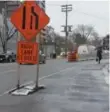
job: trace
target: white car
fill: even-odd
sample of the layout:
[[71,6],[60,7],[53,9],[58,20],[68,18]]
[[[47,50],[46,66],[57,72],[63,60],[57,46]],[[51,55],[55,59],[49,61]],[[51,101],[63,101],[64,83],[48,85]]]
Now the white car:
[[39,63],[41,63],[45,64],[46,62],[46,58],[45,53],[44,55],[41,51],[39,54]]

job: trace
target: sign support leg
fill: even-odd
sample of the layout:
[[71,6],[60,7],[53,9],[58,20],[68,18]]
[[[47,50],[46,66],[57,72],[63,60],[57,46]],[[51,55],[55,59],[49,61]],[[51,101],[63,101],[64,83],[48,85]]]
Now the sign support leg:
[[17,73],[17,86],[16,84],[17,89],[20,89],[20,65],[18,64],[17,70],[18,68]]
[[38,83],[39,79],[38,81],[39,77],[39,54],[40,44],[40,40],[38,36],[38,44],[39,42],[38,49],[38,64],[36,64],[37,69],[36,70],[36,83],[35,88],[38,89],[39,87],[38,88],[39,84]]
[[39,75],[40,65],[39,67],[40,61],[40,54],[39,53],[41,40],[40,39],[40,33],[37,38],[39,40],[37,42],[39,43],[38,48],[38,64],[35,66],[37,67],[36,70],[36,78],[35,87],[35,91],[40,89],[44,89],[44,86],[39,86]]
[[[20,64],[17,64],[17,83],[16,88],[19,89],[20,89]],[[19,32],[18,31],[17,34],[18,39],[16,40],[18,44],[19,40],[20,42],[21,36]],[[18,47],[18,46],[17,45],[17,47]],[[18,48],[17,49],[18,51]]]

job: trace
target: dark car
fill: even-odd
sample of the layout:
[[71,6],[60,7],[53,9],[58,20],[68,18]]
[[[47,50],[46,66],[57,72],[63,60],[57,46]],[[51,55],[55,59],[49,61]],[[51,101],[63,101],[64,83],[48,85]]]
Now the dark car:
[[12,52],[8,53],[9,52],[0,54],[0,62],[11,62],[9,63],[14,62],[16,61],[16,54]]

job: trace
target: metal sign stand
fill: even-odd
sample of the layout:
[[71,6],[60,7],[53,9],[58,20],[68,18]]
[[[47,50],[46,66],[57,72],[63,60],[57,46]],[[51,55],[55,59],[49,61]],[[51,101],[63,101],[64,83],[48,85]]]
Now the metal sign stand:
[[[20,89],[20,64],[19,63],[17,63],[17,84],[16,87],[17,89]],[[18,43],[21,40],[21,35],[20,35],[20,32],[17,32],[17,36],[18,38],[16,42]],[[16,44],[17,45],[17,44]],[[18,46],[17,46],[18,47]]]
[[[17,86],[16,84],[17,89],[20,89],[20,65],[21,64],[17,63]],[[20,38],[20,34],[21,33],[17,32],[17,38],[18,36],[17,42],[17,44],[19,40],[20,42],[21,36]],[[17,47],[18,47],[18,46],[17,45]]]
[[[38,87],[39,83],[38,84],[39,72],[39,55],[40,43],[40,37],[38,37],[38,44],[39,42],[38,49],[38,64],[36,64],[37,69],[36,70],[36,80],[35,85],[35,89],[36,89],[40,88]],[[40,36],[40,35],[39,34],[39,36]]]
[[20,65],[18,63],[17,68],[17,83],[16,88],[19,89],[20,89]]
[[45,87],[40,85],[39,87],[39,74],[40,68],[39,63],[40,65],[39,60],[39,54],[40,46],[41,40],[40,42],[41,34],[39,34],[37,38],[38,39],[37,42],[39,43],[38,50],[38,64],[36,64],[36,78],[34,91],[40,90],[41,89],[45,89],[43,88]]
[[[40,42],[41,34],[39,33],[36,40],[33,42],[37,41],[39,44],[38,49],[38,58],[37,56],[38,60],[36,67],[36,78],[35,85],[33,86],[24,86],[22,89],[20,86],[20,64],[18,64],[17,80],[17,91],[16,91],[11,94],[18,95],[27,95],[37,91],[41,89],[44,89],[44,86],[39,86],[39,61],[40,57],[39,56]],[[17,11],[16,10],[16,15],[15,13],[11,16],[11,20],[14,25],[18,28],[19,25],[23,23],[20,21],[19,22],[21,23],[16,22],[16,18],[18,14],[19,15]],[[41,17],[45,20],[42,20],[42,21],[44,25],[39,26],[39,29],[42,29],[45,25],[49,23],[49,17],[47,15],[43,14],[43,11],[42,14],[43,17]],[[23,36],[27,39],[25,40],[28,40],[28,36],[31,40],[31,36],[34,36],[32,35],[29,36],[28,33],[24,33],[27,34]],[[17,42],[21,40],[21,36],[19,32],[18,33],[18,38]],[[22,27],[20,32],[22,33],[25,32],[23,28]],[[42,16],[37,14],[39,13],[36,12],[37,16]],[[36,9],[38,8],[36,7],[35,7]],[[29,30],[32,31],[32,29]],[[36,32],[35,32],[36,34],[38,33]],[[22,17],[21,15],[20,17]],[[28,17],[27,19],[29,19]],[[28,28],[27,26],[26,28]],[[37,40],[38,38],[38,41]]]

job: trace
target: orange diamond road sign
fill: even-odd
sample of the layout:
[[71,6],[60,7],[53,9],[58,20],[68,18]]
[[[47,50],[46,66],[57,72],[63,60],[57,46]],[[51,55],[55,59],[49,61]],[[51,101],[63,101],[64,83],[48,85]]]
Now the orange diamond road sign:
[[24,37],[27,40],[32,40],[30,39],[35,38],[36,35],[48,24],[50,19],[49,18],[45,13],[39,6],[35,1],[25,1],[22,5],[13,12],[11,16],[11,21],[14,25]]
[[17,62],[22,64],[23,63],[37,64],[38,62],[38,54],[39,56],[38,52],[39,54],[38,49],[38,43],[34,42],[19,41],[18,43],[17,50]]

